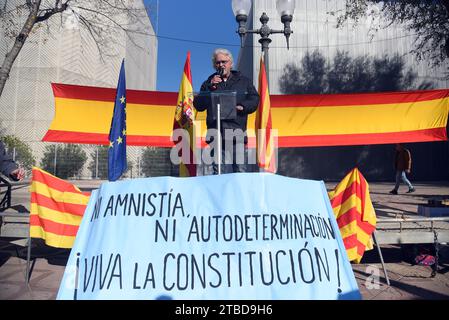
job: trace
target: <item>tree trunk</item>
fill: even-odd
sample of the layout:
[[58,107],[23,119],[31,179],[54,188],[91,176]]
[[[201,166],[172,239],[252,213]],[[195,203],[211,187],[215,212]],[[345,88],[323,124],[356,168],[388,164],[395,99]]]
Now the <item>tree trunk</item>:
[[9,76],[12,67],[26,40],[34,26],[35,25],[39,10],[41,1],[39,0],[30,6],[30,12],[26,21],[20,33],[16,38],[13,46],[9,52],[6,55],[2,65],[0,69],[0,97],[1,97],[5,84]]

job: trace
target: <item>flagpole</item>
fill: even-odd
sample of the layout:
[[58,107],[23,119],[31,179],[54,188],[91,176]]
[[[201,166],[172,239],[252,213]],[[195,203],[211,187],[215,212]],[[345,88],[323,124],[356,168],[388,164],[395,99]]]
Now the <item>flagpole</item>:
[[[269,63],[269,59],[268,44],[265,46],[267,47],[262,49],[262,50],[264,54],[264,64],[266,72],[267,85],[268,89],[270,88],[269,73],[269,67],[268,69]],[[264,47],[264,45],[261,46]]]
[[27,285],[29,285],[30,275],[30,270],[31,252],[31,238],[30,231],[28,231],[27,248],[27,255],[26,272],[26,281]]
[[221,127],[221,123],[220,119],[221,111],[220,103],[218,103],[217,106],[217,122],[218,140],[218,175],[222,174],[221,173],[221,164],[222,152],[221,147],[222,149]]

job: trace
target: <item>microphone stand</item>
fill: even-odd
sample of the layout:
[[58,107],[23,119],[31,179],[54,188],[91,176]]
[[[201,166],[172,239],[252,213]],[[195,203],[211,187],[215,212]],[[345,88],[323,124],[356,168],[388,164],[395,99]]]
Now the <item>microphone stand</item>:
[[[221,128],[221,107],[219,102],[217,105],[217,121],[218,141],[218,175],[221,175],[221,171],[222,153],[222,147]],[[221,68],[217,70],[217,72],[220,77],[222,81],[224,81],[223,77],[224,69]]]
[[218,175],[221,175],[221,164],[222,152],[221,147],[222,149],[221,128],[221,107],[219,102],[217,105],[217,122],[218,140]]

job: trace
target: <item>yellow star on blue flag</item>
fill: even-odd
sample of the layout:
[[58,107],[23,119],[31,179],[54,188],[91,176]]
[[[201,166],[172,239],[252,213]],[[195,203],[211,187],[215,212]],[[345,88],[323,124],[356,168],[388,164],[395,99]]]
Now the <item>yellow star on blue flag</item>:
[[[108,177],[109,181],[115,181],[127,170],[126,151],[126,114],[125,110],[126,106],[126,86],[125,75],[124,58],[121,65],[121,68],[117,88],[111,127],[109,135],[110,146],[108,150]],[[117,141],[117,143],[113,142]]]

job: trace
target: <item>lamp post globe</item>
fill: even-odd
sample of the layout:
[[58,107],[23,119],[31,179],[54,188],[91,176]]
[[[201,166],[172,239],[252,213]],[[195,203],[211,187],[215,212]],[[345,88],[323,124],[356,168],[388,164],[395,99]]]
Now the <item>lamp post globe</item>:
[[232,0],[232,8],[235,16],[241,15],[245,15],[248,16],[252,4],[251,0]]
[[276,7],[280,16],[288,15],[292,16],[295,9],[295,0],[277,0],[276,3]]

